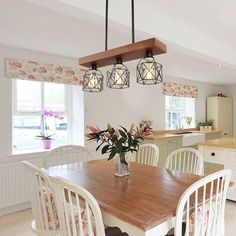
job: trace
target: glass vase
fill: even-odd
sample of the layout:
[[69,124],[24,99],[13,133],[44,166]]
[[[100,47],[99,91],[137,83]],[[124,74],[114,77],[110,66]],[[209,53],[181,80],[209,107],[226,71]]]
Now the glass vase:
[[[127,157],[126,153],[120,153],[115,156],[115,171],[114,175],[118,177],[121,177],[129,175],[129,164],[128,155]],[[127,163],[124,163],[125,162]]]

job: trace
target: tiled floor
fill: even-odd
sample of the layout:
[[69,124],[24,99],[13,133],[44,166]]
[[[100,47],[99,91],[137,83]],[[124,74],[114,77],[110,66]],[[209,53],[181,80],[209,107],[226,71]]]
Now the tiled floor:
[[[0,236],[35,236],[31,230],[31,226],[32,217],[31,210],[26,210],[17,213],[1,217],[0,218]],[[226,207],[226,215],[225,219],[226,223],[225,236],[235,236],[236,234],[236,203],[234,202],[228,201]]]

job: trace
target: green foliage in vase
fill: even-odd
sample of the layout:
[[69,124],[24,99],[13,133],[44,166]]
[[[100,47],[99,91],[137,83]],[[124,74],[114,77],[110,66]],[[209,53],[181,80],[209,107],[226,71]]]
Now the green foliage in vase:
[[97,152],[101,147],[101,152],[102,154],[109,153],[109,157],[108,160],[110,160],[117,154],[119,154],[121,163],[128,165],[125,159],[125,154],[129,152],[133,153],[138,151],[139,145],[143,140],[143,133],[144,127],[141,127],[140,129],[136,127],[132,124],[130,129],[128,131],[125,127],[121,126],[119,127],[121,128],[113,128],[109,123],[106,130],[100,130],[98,127],[90,126],[87,127],[90,131],[91,132],[85,135],[89,139],[86,141],[95,141],[99,144],[96,149]]
[[192,117],[191,116],[188,116],[184,117],[185,121],[188,126],[190,126],[192,121]]
[[213,126],[214,121],[215,120],[211,119],[205,122],[198,122],[197,125],[198,129],[200,126]]

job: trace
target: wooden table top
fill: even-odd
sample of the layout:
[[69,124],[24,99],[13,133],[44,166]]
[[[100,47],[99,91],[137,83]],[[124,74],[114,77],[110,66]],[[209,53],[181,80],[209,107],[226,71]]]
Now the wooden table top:
[[184,191],[193,183],[200,179],[202,177],[194,175],[188,174],[175,171],[171,171],[157,167],[153,167],[135,163],[130,163],[130,175],[125,177],[120,178],[114,176],[114,165],[113,161],[99,160],[94,161],[84,162],[43,169],[50,175],[55,176],[60,176],[87,189],[97,200],[102,210],[107,212],[114,216],[139,228],[145,231],[152,228],[173,217],[175,214],[178,202]]

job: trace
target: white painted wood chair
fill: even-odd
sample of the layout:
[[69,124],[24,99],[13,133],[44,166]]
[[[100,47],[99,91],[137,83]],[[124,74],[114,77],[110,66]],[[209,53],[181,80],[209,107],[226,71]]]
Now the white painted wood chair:
[[131,161],[133,161],[137,163],[149,165],[153,166],[157,166],[158,161],[159,157],[159,149],[157,145],[153,144],[142,144],[144,145],[140,145],[139,148],[138,152],[132,157]]
[[60,235],[67,236],[96,236],[105,236],[105,231],[101,211],[99,205],[95,199],[88,191],[81,187],[73,184],[60,177],[50,177],[51,181],[53,185],[55,194],[58,211],[59,220],[60,226]]
[[201,154],[198,150],[191,148],[182,148],[177,150],[176,150],[169,154],[166,161],[165,168],[172,170],[174,170],[199,175],[203,175],[204,173],[204,167],[203,158]]
[[64,145],[66,146],[61,146],[51,150],[47,155],[44,162],[44,166],[47,168],[48,167],[55,166],[72,163],[83,161],[88,161],[92,159],[91,154],[86,147],[81,146],[77,145]]
[[[207,176],[201,179],[192,185],[185,191],[180,199],[178,204],[176,213],[175,236],[182,236],[184,231],[186,236],[224,236],[224,216],[225,210],[226,196],[230,181],[231,175],[231,170],[223,170]],[[183,220],[185,223],[185,230],[183,228]]]
[[54,194],[53,192],[53,188],[49,179],[48,175],[37,167],[29,162],[23,161],[23,165],[25,166],[27,175],[30,194],[33,215],[34,219],[31,224],[33,232],[40,236],[47,236],[58,235],[59,231],[59,224]]

